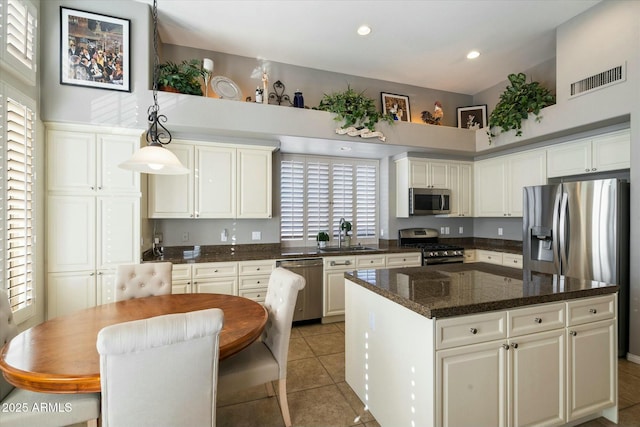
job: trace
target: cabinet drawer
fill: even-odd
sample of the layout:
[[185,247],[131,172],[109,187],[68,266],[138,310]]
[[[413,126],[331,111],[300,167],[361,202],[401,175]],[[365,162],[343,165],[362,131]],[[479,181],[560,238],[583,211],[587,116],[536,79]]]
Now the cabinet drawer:
[[209,278],[213,277],[236,276],[237,274],[237,262],[232,262],[230,263],[209,263],[193,264],[193,276],[194,280],[197,278]]
[[506,312],[492,312],[476,315],[464,316],[445,319],[436,321],[436,350],[472,344],[507,338],[507,317]]
[[463,262],[466,263],[476,262],[477,257],[477,253],[476,250],[466,250],[465,249],[464,254]]
[[239,289],[249,289],[262,288],[266,289],[268,285],[270,275],[263,275],[261,276],[255,276],[239,277]]
[[514,268],[518,268],[522,269],[522,255],[505,253],[503,254],[502,255],[502,262],[504,266],[506,266]]
[[549,304],[541,305],[508,311],[508,337],[514,337],[534,333],[556,329],[560,329],[565,327],[565,303],[557,303],[555,304]]
[[215,293],[233,295],[238,295],[237,284],[237,278],[223,278],[223,279],[204,281],[200,283],[194,281],[194,293]]
[[489,251],[481,250],[477,250],[476,253],[477,262],[482,262],[502,265],[503,261],[503,254],[498,252]]
[[416,266],[421,266],[422,260],[422,255],[419,251],[414,253],[408,253],[388,254],[386,257],[386,266],[391,268],[395,267]]
[[266,293],[266,289],[262,290],[240,290],[239,293],[240,296],[243,297],[259,302],[263,303],[265,301]]
[[326,257],[323,259],[325,271],[332,270],[338,270],[347,271],[356,269],[355,265],[356,259],[355,255],[352,257]]
[[386,258],[384,254],[380,255],[376,255],[358,256],[356,259],[356,268],[359,269],[383,268],[386,264]]
[[185,264],[173,264],[172,269],[172,282],[181,281],[187,281],[191,280],[191,265]]
[[261,260],[257,261],[244,261],[238,263],[238,273],[240,276],[245,275],[266,274],[270,274],[275,268],[275,260]]
[[191,292],[191,285],[190,283],[186,283],[182,282],[184,283],[173,283],[172,288],[172,294],[190,294]]
[[615,294],[599,297],[587,298],[574,300],[567,302],[567,325],[570,326],[593,322],[613,318],[616,313],[616,301]]

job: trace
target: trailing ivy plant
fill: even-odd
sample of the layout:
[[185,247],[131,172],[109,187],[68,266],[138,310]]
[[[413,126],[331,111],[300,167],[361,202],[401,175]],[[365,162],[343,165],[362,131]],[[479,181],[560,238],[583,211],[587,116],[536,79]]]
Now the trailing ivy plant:
[[320,103],[318,110],[327,111],[337,114],[334,120],[339,121],[344,121],[342,128],[343,129],[353,126],[359,129],[366,127],[371,131],[375,131],[375,126],[378,121],[383,120],[391,124],[394,122],[393,117],[389,114],[384,115],[377,110],[374,100],[364,95],[364,92],[356,92],[348,86],[346,91],[330,94],[325,94]]
[[550,90],[543,87],[537,82],[526,83],[526,76],[523,72],[516,74],[510,74],[508,77],[510,84],[501,95],[499,101],[489,117],[489,129],[488,133],[491,143],[491,138],[496,136],[493,129],[500,128],[502,133],[511,130],[516,130],[516,136],[522,136],[522,120],[527,119],[530,113],[535,114],[537,123],[543,118],[539,113],[542,108],[555,104],[555,97]]

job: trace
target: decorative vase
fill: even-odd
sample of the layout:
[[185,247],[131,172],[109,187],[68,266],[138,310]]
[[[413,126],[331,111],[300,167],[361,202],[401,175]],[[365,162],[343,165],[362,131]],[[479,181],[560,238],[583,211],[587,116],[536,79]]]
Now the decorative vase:
[[320,248],[324,248],[326,247],[326,243],[328,242],[324,241],[318,241],[318,247]]
[[304,108],[304,101],[303,96],[301,91],[297,90],[294,94],[293,106],[297,108]]

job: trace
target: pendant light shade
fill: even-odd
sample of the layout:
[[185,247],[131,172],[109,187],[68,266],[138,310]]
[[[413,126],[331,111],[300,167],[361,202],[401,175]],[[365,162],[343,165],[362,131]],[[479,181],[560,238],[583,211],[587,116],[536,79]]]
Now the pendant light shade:
[[150,174],[173,175],[188,174],[190,170],[183,166],[175,154],[163,147],[171,142],[172,137],[168,129],[163,126],[161,122],[166,122],[167,117],[159,113],[159,107],[157,99],[158,79],[158,55],[157,0],[154,0],[152,9],[154,34],[153,43],[154,54],[153,91],[153,104],[149,107],[148,112],[149,129],[147,131],[145,137],[148,145],[135,152],[131,159],[120,164],[119,167],[129,170]]
[[189,173],[189,169],[184,167],[174,153],[160,145],[156,145],[152,144],[142,148],[135,153],[129,160],[121,164],[120,167],[126,169],[149,174],[171,175],[184,174]]

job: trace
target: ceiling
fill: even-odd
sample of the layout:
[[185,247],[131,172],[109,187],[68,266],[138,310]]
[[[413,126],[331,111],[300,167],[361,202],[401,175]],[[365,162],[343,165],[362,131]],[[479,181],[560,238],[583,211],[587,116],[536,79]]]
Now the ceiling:
[[[158,0],[159,31],[161,42],[348,74],[471,95],[505,81],[508,74],[526,70],[555,56],[555,28],[598,3],[601,0],[379,0],[375,1],[355,0],[242,0]],[[373,29],[367,37],[356,35],[356,29],[364,23]],[[474,48],[482,54],[475,60],[466,60],[466,54]],[[153,0],[137,0],[151,5]]]

